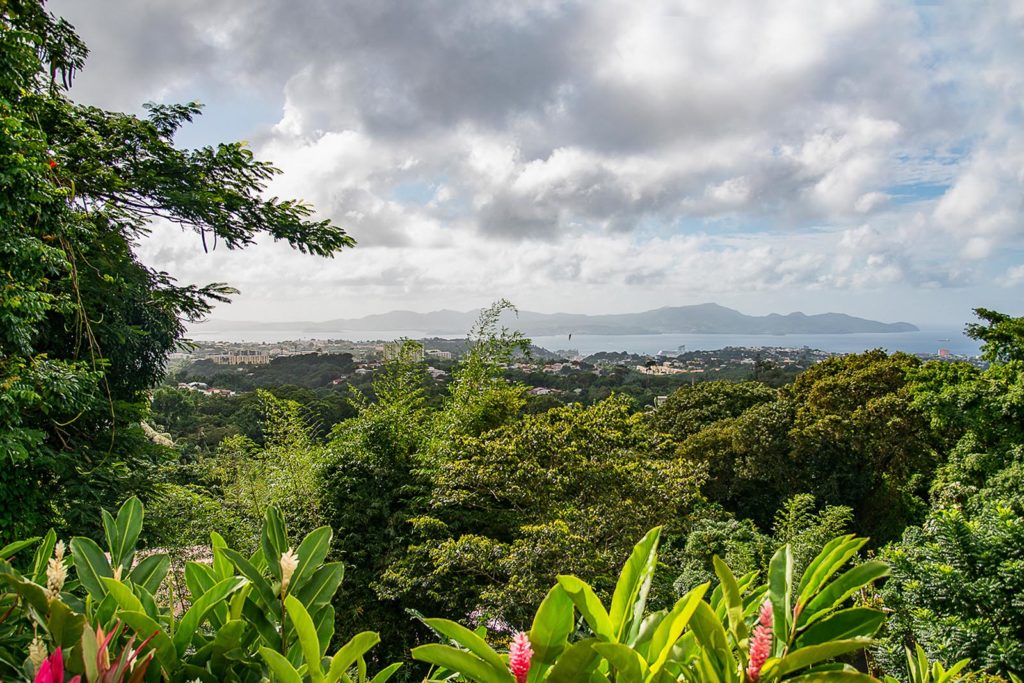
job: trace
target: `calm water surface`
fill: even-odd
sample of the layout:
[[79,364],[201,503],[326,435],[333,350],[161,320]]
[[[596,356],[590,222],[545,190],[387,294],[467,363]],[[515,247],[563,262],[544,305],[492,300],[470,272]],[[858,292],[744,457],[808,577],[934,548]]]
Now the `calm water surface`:
[[[675,351],[682,345],[687,350],[714,350],[730,346],[749,347],[778,347],[797,348],[806,347],[840,353],[858,352],[879,347],[890,352],[903,351],[910,353],[937,353],[940,348],[957,355],[978,355],[979,343],[963,335],[961,327],[922,327],[918,332],[882,334],[875,333],[830,335],[777,335],[684,334],[636,335],[573,335],[570,341],[567,335],[531,337],[535,344],[549,350],[574,349],[585,355],[603,351],[622,351],[653,354],[663,350]],[[344,331],[311,332],[300,330],[245,330],[206,332],[198,327],[190,330],[189,337],[197,341],[272,342],[302,339],[339,339],[351,341],[389,340],[401,338],[445,337],[455,339],[464,338],[466,333],[434,334],[416,330],[382,331]]]

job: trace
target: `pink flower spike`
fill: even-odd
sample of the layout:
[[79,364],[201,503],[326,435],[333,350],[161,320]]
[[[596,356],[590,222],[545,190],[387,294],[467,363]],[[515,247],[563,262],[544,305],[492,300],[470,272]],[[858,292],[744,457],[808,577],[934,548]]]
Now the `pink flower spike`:
[[48,658],[44,660],[34,680],[34,683],[64,683],[64,668],[62,656],[62,651],[59,646]]
[[509,667],[510,671],[515,677],[517,683],[526,683],[527,677],[531,664],[531,659],[534,654],[527,633],[519,632],[515,636],[509,651]]
[[760,609],[759,618],[751,639],[749,650],[749,660],[747,670],[747,678],[750,683],[755,683],[759,678],[761,670],[771,651],[772,642],[773,612],[772,605],[769,600],[765,600]]

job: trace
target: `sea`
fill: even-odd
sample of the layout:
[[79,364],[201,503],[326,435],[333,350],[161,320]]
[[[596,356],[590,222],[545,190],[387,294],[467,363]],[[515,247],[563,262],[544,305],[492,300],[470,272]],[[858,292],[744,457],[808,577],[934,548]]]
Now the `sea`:
[[[721,349],[727,347],[756,347],[809,348],[834,353],[851,353],[880,348],[889,352],[901,351],[914,354],[938,354],[942,349],[955,356],[976,356],[980,352],[979,343],[963,334],[962,327],[921,327],[918,331],[901,333],[811,334],[772,335],[700,334],[593,335],[581,334],[531,337],[533,344],[552,351],[573,350],[584,356],[600,352],[627,352],[641,354],[656,354],[662,351],[672,352]],[[405,338],[418,339],[439,337],[453,339],[465,339],[465,333],[440,334],[414,330],[358,331],[251,330],[208,331],[197,325],[189,331],[188,337],[196,341],[217,341],[259,343],[271,343],[294,340],[321,340],[334,339],[358,342]]]

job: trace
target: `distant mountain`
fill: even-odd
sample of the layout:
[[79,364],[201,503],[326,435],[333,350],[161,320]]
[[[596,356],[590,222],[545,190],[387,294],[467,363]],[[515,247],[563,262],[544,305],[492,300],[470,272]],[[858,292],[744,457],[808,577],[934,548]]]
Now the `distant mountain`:
[[[919,331],[917,327],[906,322],[886,323],[835,313],[808,315],[798,312],[782,315],[749,316],[715,303],[688,306],[666,307],[640,313],[595,315],[554,313],[550,314],[522,311],[516,317],[509,314],[502,322],[528,335],[589,334],[598,335],[679,333],[771,335],[808,334],[891,333]],[[478,311],[463,312],[448,310],[426,313],[395,311],[352,319],[338,319],[321,322],[264,323],[240,321],[213,321],[200,325],[207,332],[241,330],[284,330],[300,332],[363,331],[402,331],[441,335],[464,334],[471,328],[478,315]]]

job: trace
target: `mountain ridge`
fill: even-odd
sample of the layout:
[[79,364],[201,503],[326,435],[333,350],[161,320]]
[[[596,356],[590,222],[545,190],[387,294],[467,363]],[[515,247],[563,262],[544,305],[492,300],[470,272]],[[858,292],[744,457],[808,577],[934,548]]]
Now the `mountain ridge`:
[[[517,316],[508,313],[502,317],[502,324],[518,329],[527,335],[541,336],[563,334],[633,335],[685,333],[698,334],[745,334],[760,335],[880,333],[918,332],[916,325],[904,322],[886,323],[839,313],[805,314],[799,311],[786,314],[772,313],[761,316],[751,316],[715,303],[683,306],[668,306],[637,313],[607,314],[540,313],[521,310]],[[270,323],[249,321],[212,321],[199,324],[202,329],[212,331],[247,330],[291,330],[303,332],[360,331],[416,331],[428,334],[463,334],[469,330],[479,315],[479,310],[462,312],[449,309],[442,309],[427,313],[399,310],[353,318],[341,318],[318,322],[307,321]]]

